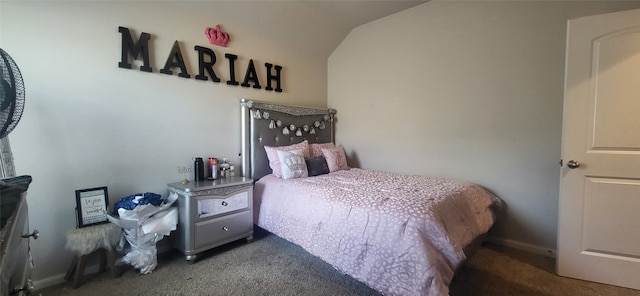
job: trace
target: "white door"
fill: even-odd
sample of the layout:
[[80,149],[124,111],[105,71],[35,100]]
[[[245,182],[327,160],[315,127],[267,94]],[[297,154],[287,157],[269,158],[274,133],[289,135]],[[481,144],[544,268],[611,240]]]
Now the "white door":
[[569,20],[568,26],[562,150],[563,165],[561,175],[558,236],[557,271],[559,275],[633,288],[640,289],[640,10],[631,10]]

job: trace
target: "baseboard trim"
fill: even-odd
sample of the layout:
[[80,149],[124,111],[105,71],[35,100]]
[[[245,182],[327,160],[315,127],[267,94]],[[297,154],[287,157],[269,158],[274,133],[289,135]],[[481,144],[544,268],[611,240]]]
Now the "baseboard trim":
[[65,278],[65,274],[61,274],[57,275],[54,275],[54,276],[39,280],[33,281],[33,285],[34,291],[38,291],[49,287],[63,283],[65,281],[64,276]]
[[[62,274],[55,275],[51,277],[39,280],[33,282],[34,291],[36,291],[50,287],[56,285],[63,283],[65,279],[66,272]],[[85,274],[89,275],[90,274],[99,273],[99,264],[97,263],[95,264],[87,265],[85,269]]]
[[[34,281],[33,282],[34,291],[42,290],[49,287],[63,283],[65,280],[64,278],[66,274],[66,273],[56,275],[46,278]],[[96,264],[87,265],[85,269],[85,274],[89,275],[90,274],[99,273],[99,263],[94,263]],[[157,248],[157,253],[162,254],[171,251],[172,249],[170,245],[166,243],[160,243],[156,246]],[[116,259],[121,261],[121,258]],[[118,254],[119,256],[123,254]],[[119,262],[115,264],[120,264]]]
[[520,250],[553,258],[556,258],[556,249],[552,249],[530,244],[520,242],[506,239],[489,236],[486,240],[495,244],[504,246],[509,247]]

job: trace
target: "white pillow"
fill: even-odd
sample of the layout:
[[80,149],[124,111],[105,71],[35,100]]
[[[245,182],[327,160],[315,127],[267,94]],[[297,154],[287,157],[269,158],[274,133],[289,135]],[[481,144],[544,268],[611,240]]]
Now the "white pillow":
[[283,179],[288,179],[308,177],[308,172],[304,156],[303,150],[299,150],[287,151],[278,150],[277,153],[281,164],[282,176]]

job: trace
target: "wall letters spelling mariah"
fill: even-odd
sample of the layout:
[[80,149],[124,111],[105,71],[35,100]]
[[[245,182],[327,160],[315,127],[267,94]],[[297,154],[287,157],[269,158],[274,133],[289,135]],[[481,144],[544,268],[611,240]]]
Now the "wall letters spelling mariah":
[[[135,61],[140,55],[143,63],[140,67],[140,71],[149,72],[153,71],[149,61],[149,41],[152,35],[142,32],[137,42],[134,41],[128,28],[123,27],[119,27],[119,31],[122,36],[122,52],[121,61],[117,64],[121,68],[131,69],[132,65],[129,61],[130,55]],[[226,85],[239,85],[243,87],[252,87],[260,90],[262,86],[254,65],[253,59],[250,59],[243,80],[240,84],[236,79],[235,67],[238,56],[230,53],[225,53],[225,57],[228,61],[228,78]],[[200,46],[195,46],[194,49],[198,54],[198,74],[194,79],[206,81],[210,78],[214,82],[219,83],[221,80],[215,72],[213,68],[217,60],[215,52],[212,49]],[[179,69],[179,77],[187,78],[191,77],[185,63],[178,41],[176,40],[168,56],[164,66],[159,72],[165,74],[172,75],[175,68]],[[270,91],[282,92],[281,83],[281,66],[269,63],[265,63],[266,75],[266,85],[265,90]],[[275,81],[275,88],[271,85]]]

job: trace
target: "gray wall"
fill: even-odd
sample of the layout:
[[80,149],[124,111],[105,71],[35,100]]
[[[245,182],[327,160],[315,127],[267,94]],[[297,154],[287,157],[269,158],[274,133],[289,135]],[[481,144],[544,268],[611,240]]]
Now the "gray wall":
[[351,164],[366,168],[416,174],[466,179],[481,184],[501,197],[508,206],[506,214],[491,233],[494,240],[509,245],[552,255],[556,246],[560,145],[561,141],[566,25],[568,18],[640,7],[640,2],[518,1],[434,1],[361,26],[353,30],[329,58],[328,106],[338,110],[336,141],[345,146]]
[[[66,232],[76,227],[74,190],[102,186],[108,186],[111,204],[125,196],[146,191],[167,195],[166,184],[192,177],[192,173],[179,173],[178,167],[193,167],[192,157],[227,157],[236,162],[240,148],[240,99],[244,97],[260,100],[316,107],[326,107],[326,56],[295,50],[295,35],[278,32],[270,36],[269,29],[286,27],[278,13],[288,8],[286,3],[209,2],[85,1],[3,1],[0,13],[1,45],[18,63],[26,84],[26,108],[21,121],[10,137],[18,174],[31,174],[34,180],[28,194],[31,228],[40,230],[41,237],[31,244],[36,265],[32,273],[38,287],[61,281],[72,255],[64,248]],[[143,31],[152,34],[151,62],[153,73],[119,68],[121,41],[118,26],[128,27],[136,37]],[[253,59],[263,87],[259,90],[224,84],[229,78],[224,52],[238,55],[236,74],[239,80],[243,79],[249,59]],[[218,57],[216,69],[223,83],[195,80],[198,58],[194,48],[195,44],[213,49]],[[192,77],[188,79],[177,77],[177,69],[172,76],[157,73],[163,67],[175,39],[179,42]],[[283,93],[265,91],[266,82],[264,66],[266,62],[283,66],[282,79]],[[210,45],[204,34],[204,29],[218,24],[232,35],[232,40],[227,48]],[[263,17],[249,19],[250,15]]]

